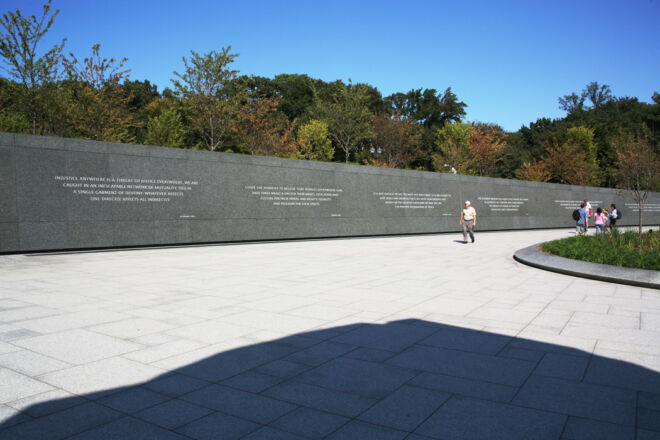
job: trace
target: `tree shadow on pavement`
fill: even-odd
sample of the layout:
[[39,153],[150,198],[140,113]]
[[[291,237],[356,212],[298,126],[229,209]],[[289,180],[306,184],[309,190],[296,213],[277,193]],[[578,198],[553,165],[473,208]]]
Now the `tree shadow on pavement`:
[[[350,439],[627,439],[660,438],[660,374],[647,368],[563,346],[419,320],[405,320],[381,324],[359,324],[312,331],[219,353],[138,384],[34,404],[5,419],[0,426],[0,439],[287,439],[310,438]],[[91,377],[72,377],[71,382],[95,380]]]

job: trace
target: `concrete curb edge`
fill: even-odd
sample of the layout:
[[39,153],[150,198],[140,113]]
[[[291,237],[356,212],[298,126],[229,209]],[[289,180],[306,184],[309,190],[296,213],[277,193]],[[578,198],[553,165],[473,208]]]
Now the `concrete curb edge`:
[[558,273],[584,278],[654,289],[660,289],[660,271],[647,270],[606,265],[576,260],[545,254],[537,249],[542,243],[538,243],[516,251],[513,256],[514,260],[533,267]]

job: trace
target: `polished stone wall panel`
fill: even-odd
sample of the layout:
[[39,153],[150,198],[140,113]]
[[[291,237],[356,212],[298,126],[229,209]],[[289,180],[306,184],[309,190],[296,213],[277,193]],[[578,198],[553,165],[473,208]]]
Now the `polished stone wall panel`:
[[[584,199],[590,199],[595,207],[615,203],[624,210],[624,225],[636,224],[637,215],[630,196],[608,189],[443,174],[177,149],[0,133],[0,252],[7,252],[262,240],[451,232],[460,232],[459,217],[464,200],[469,199],[478,212],[478,230],[572,227],[571,211]],[[660,194],[652,193],[645,216],[645,224],[660,224]]]

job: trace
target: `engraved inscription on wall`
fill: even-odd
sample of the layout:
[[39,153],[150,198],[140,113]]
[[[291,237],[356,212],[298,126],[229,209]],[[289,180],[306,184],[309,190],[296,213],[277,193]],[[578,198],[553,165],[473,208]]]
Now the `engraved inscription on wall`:
[[373,195],[385,204],[385,205],[394,207],[396,209],[432,209],[441,206],[452,194],[424,193],[390,192],[373,192]]
[[[343,189],[339,188],[309,187],[297,187],[265,185],[248,185],[244,188],[249,191],[252,196],[263,202],[280,207],[303,207],[312,208],[333,202],[336,202],[343,193]],[[333,214],[333,216],[341,216],[338,214]]]
[[60,184],[62,188],[70,190],[73,195],[86,199],[92,202],[118,202],[141,203],[166,203],[182,198],[200,184],[196,181],[177,179],[159,179],[132,177],[75,176],[54,176],[54,180]]
[[[555,200],[553,201],[562,208],[566,210],[572,210],[580,208],[580,204],[584,202],[584,200]],[[589,201],[593,208],[599,206],[603,206],[601,201],[595,201],[591,200],[593,201]]]
[[525,205],[529,199],[525,198],[516,198],[494,197],[477,197],[482,202],[489,208],[491,212],[519,212],[521,207]]
[[[660,203],[647,203],[643,208],[643,212],[660,212]],[[626,208],[634,212],[639,212],[639,208],[637,204],[638,203],[625,203]]]

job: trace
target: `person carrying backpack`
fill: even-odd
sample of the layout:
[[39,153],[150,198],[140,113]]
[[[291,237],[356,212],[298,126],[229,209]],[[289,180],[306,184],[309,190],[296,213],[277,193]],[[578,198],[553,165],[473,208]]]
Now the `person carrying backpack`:
[[587,232],[589,217],[589,213],[585,207],[585,203],[581,203],[580,208],[578,211],[579,218],[576,222],[576,236],[585,235]]

